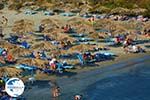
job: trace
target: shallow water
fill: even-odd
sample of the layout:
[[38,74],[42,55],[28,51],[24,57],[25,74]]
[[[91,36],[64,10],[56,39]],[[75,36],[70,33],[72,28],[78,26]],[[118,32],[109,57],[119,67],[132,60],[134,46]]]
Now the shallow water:
[[150,62],[144,62],[137,65],[133,66],[134,68],[129,70],[125,73],[117,75],[110,77],[108,77],[97,82],[91,85],[83,91],[86,93],[84,93],[86,97],[84,97],[88,100],[150,100],[150,66]]
[[[90,71],[85,72],[66,78],[59,78],[58,77],[57,82],[61,89],[61,95],[58,100],[73,100],[73,96],[78,93],[82,95],[83,95],[84,99],[82,100],[150,100],[150,95],[149,97],[150,91],[150,61],[149,63],[150,56],[144,56],[146,57],[132,59],[128,59],[119,63],[106,67]],[[25,97],[29,100],[51,100],[50,85],[48,85],[48,82],[45,82],[41,84],[40,83],[36,85],[32,86],[32,89],[26,90],[24,94],[24,98]]]

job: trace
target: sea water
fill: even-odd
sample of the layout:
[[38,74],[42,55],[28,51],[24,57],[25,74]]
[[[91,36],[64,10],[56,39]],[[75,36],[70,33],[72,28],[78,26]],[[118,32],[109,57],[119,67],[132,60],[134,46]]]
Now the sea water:
[[147,62],[143,62],[139,64],[133,66],[133,68],[129,67],[131,68],[125,71],[127,72],[121,74],[115,75],[111,77],[108,77],[97,82],[91,85],[87,88],[84,90],[85,100],[150,100],[150,63],[148,60]]

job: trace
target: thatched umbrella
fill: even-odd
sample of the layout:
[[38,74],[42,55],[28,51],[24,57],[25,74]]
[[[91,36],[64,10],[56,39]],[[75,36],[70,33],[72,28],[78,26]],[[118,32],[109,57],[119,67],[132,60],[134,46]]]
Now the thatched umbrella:
[[148,9],[140,8],[135,8],[137,9],[133,9],[132,8],[131,13],[137,15],[143,14],[148,11],[146,10]]
[[111,10],[111,13],[114,14],[126,14],[130,13],[130,10],[126,8],[118,7],[116,8]]
[[82,18],[75,17],[70,19],[67,21],[67,22],[72,25],[78,25],[82,24],[86,22],[86,20]]
[[18,64],[26,64],[32,66],[36,66],[40,68],[44,68],[46,63],[48,63],[48,61],[46,60],[37,59],[35,58],[36,59],[29,58],[25,58],[27,59],[22,59],[18,61]]
[[92,25],[89,21],[82,18],[78,18],[77,17],[73,18],[69,20],[68,21],[69,24],[74,26],[74,28],[75,28],[77,33],[85,33],[94,32],[95,31],[94,28],[93,23]]
[[9,76],[14,77],[14,76],[18,76],[22,71],[22,70],[14,68],[15,67],[0,67],[0,76],[2,76],[6,74]]
[[78,32],[76,33],[87,33],[87,34],[95,32],[95,30],[92,26],[86,25],[82,25],[80,26],[81,25],[78,26],[76,31]]
[[67,51],[69,53],[79,52],[83,52],[91,50],[94,50],[92,49],[96,46],[91,45],[81,44],[80,45],[74,46]]
[[128,30],[122,26],[118,25],[116,25],[116,27],[114,31],[112,32],[115,36],[115,34],[119,34],[126,33]]
[[20,20],[15,22],[13,27],[12,30],[14,32],[19,34],[20,33],[21,34],[25,33],[32,32],[34,31],[33,26],[34,26],[34,22],[31,20],[26,19],[22,19]]
[[42,42],[35,44],[30,48],[33,50],[53,50],[57,49],[56,46],[53,45],[49,42],[43,41],[45,42]]
[[63,30],[58,30],[60,29],[56,30],[55,30],[49,33],[43,33],[45,34],[51,38],[58,41],[65,41],[63,42],[67,41],[74,42],[76,39],[72,37],[69,36],[69,34],[66,34],[61,31]]
[[31,54],[32,51],[28,49],[20,48],[22,47],[16,47],[18,48],[14,48],[9,51],[9,52],[15,56],[16,57],[17,55],[17,57],[26,55]]
[[98,11],[102,13],[107,13],[111,11],[111,9],[104,6],[99,6],[98,4],[99,7],[95,9]]
[[55,29],[60,28],[63,24],[64,23],[57,19],[43,19],[41,22],[41,24],[45,26],[44,29],[43,33],[44,32],[50,32],[54,30]]
[[79,13],[84,14],[88,12],[89,12],[89,10],[93,7],[89,6],[91,5],[85,4],[79,7],[81,10],[82,11]]
[[8,42],[4,41],[0,41],[0,47],[2,48],[6,48],[10,50],[10,49],[17,48],[17,46]]
[[107,36],[106,33],[102,32],[97,32],[99,33],[96,32],[91,34],[88,36],[94,39],[100,39],[101,38],[102,39],[106,37]]
[[97,20],[95,25],[94,26],[95,29],[101,29],[107,26],[108,25],[109,25],[113,22],[109,19],[100,19],[98,20]]

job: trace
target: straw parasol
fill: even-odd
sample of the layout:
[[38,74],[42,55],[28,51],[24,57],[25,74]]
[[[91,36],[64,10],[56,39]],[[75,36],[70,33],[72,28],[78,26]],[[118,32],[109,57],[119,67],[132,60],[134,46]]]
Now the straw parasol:
[[14,68],[15,67],[0,67],[0,73],[1,71],[0,76],[2,76],[6,74],[9,76],[14,77],[14,76],[18,76],[22,71],[22,70]]
[[118,7],[116,8],[111,10],[111,13],[114,14],[126,14],[130,13],[130,10],[126,8]]
[[2,48],[6,48],[10,50],[10,49],[17,48],[17,46],[6,41],[0,41],[0,47]]
[[112,32],[115,36],[115,34],[119,34],[124,33],[128,31],[125,27],[118,25],[117,24],[113,32]]
[[100,29],[105,27],[111,24],[113,22],[109,19],[101,19],[97,20],[95,25],[94,26],[95,29]]
[[22,19],[20,20],[15,22],[13,27],[12,30],[14,32],[19,34],[20,33],[21,34],[25,33],[32,32],[34,31],[33,26],[34,26],[34,22],[31,20],[26,19]]
[[22,56],[26,55],[31,54],[32,51],[28,49],[20,48],[22,47],[16,47],[18,48],[14,48],[9,51],[9,52],[15,56]]
[[83,52],[91,50],[94,50],[92,49],[96,46],[91,45],[81,44],[80,45],[74,46],[67,51],[69,53],[79,52]]
[[58,29],[56,30],[55,30],[49,33],[43,33],[45,34],[51,38],[58,41],[65,41],[63,42],[67,41],[74,42],[76,39],[72,37],[69,36],[69,34],[66,34],[62,33],[62,30]]
[[56,46],[52,45],[50,42],[44,41],[45,42],[41,42],[33,45],[31,49],[34,50],[53,50],[57,49]]
[[41,21],[41,25],[42,23],[45,27],[43,32],[50,32],[57,28],[61,27],[63,24],[64,23],[57,19],[51,19],[47,18],[49,19],[44,19]]
[[26,64],[32,66],[37,66],[39,68],[44,68],[46,63],[48,63],[48,61],[47,60],[43,60],[34,58],[35,59],[31,58],[26,58],[24,59],[20,59],[18,62],[18,64]]
[[70,19],[67,21],[67,22],[72,25],[78,25],[82,24],[86,22],[86,20],[82,18],[75,17]]
[[134,8],[136,9],[132,9],[131,12],[133,14],[138,15],[143,14],[148,11],[146,10],[148,9],[140,8]]
[[106,13],[110,12],[111,9],[107,7],[98,5],[98,8],[95,9],[99,11],[99,12]]
[[96,39],[105,38],[107,36],[104,32],[100,32],[96,33],[93,33],[88,36],[92,38],[94,39]]

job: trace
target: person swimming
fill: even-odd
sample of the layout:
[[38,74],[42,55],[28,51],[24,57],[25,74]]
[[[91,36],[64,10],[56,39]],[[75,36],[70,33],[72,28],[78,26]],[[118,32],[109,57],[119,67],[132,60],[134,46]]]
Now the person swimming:
[[75,95],[74,98],[74,100],[81,100],[81,95]]

